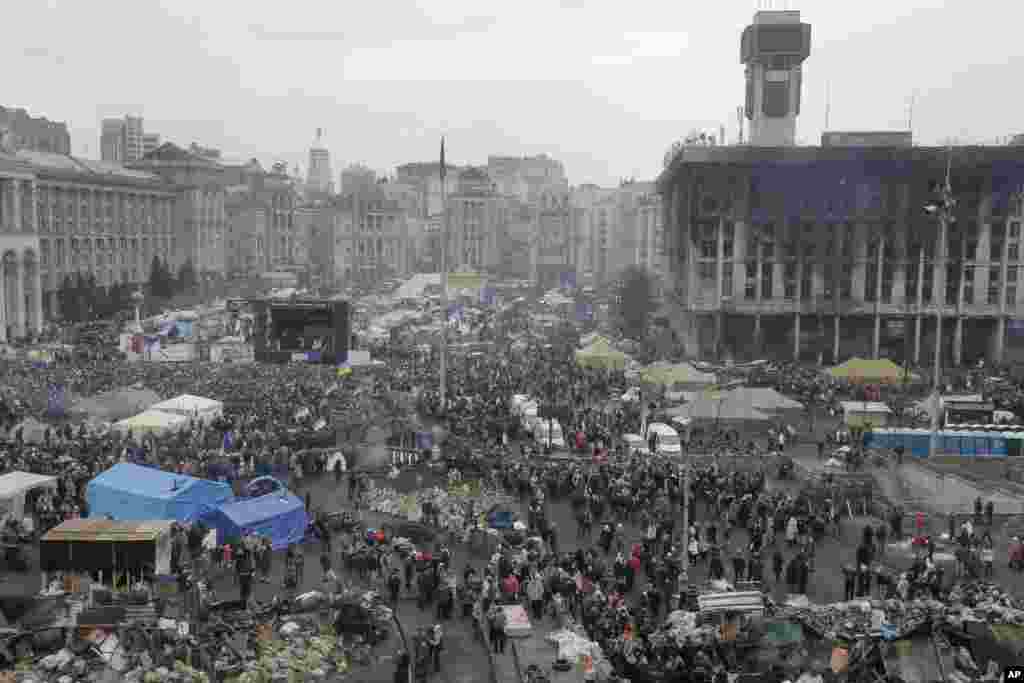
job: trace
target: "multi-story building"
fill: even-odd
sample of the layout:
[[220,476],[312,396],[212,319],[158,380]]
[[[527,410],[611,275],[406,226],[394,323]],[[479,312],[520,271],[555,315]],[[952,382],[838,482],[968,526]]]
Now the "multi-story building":
[[810,55],[811,25],[800,22],[800,11],[757,11],[751,25],[746,27],[741,37],[741,61],[745,66],[746,82],[745,115],[749,122],[749,140],[751,145],[775,147],[794,145],[796,140],[796,118],[800,112],[802,75],[802,63]]
[[469,167],[458,174],[456,192],[448,197],[448,267],[453,271],[491,272],[500,264],[499,248],[504,228],[504,207],[502,199],[494,192],[492,181],[483,169]]
[[296,206],[294,213],[295,230],[299,240],[308,246],[308,263],[311,284],[315,287],[333,287],[336,278],[335,255],[335,219],[338,212],[336,199],[317,199],[304,202]]
[[[679,330],[694,352],[726,349],[732,340],[783,341],[774,350],[787,356],[818,355],[833,360],[856,354],[926,360],[934,343],[936,314],[943,315],[943,354],[957,364],[982,355],[1002,360],[1007,342],[1020,342],[1015,335],[1007,335],[1007,322],[1024,314],[1024,296],[1017,296],[1024,264],[1021,259],[1021,192],[1024,188],[1024,153],[1013,147],[918,148],[805,147],[764,149],[737,147],[684,148],[658,182],[665,201],[665,243],[667,276],[684,324]],[[958,201],[943,253],[939,221],[921,210],[933,198],[933,184],[942,182],[949,162],[952,191]]]
[[578,275],[577,283],[581,285],[602,285],[614,279],[622,268],[632,262],[632,250],[623,244],[626,231],[623,218],[620,192],[613,188],[602,188],[592,184],[586,184],[574,188],[569,196],[573,210],[574,231],[576,238],[576,259]]
[[531,280],[545,288],[556,287],[561,284],[565,275],[571,272],[574,282],[576,269],[576,226],[572,219],[573,215],[568,193],[551,190],[545,190],[538,198],[534,213],[534,227],[531,243]]
[[174,260],[180,263],[190,261],[199,276],[205,279],[223,278],[228,271],[227,228],[225,178],[225,168],[217,162],[193,153],[168,142],[138,161],[132,162],[127,167],[161,177],[168,184],[176,188],[179,200],[175,205],[174,230],[177,240]]
[[51,121],[44,117],[32,117],[24,108],[7,108],[0,106],[0,130],[6,130],[10,132],[12,144],[19,149],[24,149],[62,154],[70,154],[71,150],[69,134],[66,123],[62,122]]
[[161,138],[159,134],[155,133],[144,133],[142,139],[142,151],[143,157],[159,147],[161,143]]
[[504,278],[527,279],[533,276],[533,252],[532,247],[537,229],[536,212],[535,207],[515,197],[507,197],[503,199],[505,207],[505,215],[504,228],[500,245],[500,262],[498,266],[498,274]]
[[377,182],[377,175],[375,171],[361,164],[352,164],[347,167],[341,172],[340,179],[340,193],[346,195],[358,192],[366,192],[372,188]]
[[346,195],[336,201],[334,236],[334,262],[336,281],[346,284],[371,284],[394,277],[408,274],[415,257],[413,241],[410,237],[407,211],[400,201],[389,198],[382,188],[376,186],[367,191]]
[[663,210],[660,198],[654,190],[653,183],[633,184],[647,186],[646,191],[624,193],[623,200],[624,205],[623,220],[631,237],[634,250],[633,264],[643,268],[657,278],[664,276],[663,247]]
[[222,180],[226,194],[228,272],[237,277],[252,277],[268,271],[282,271],[295,272],[302,280],[309,264],[309,244],[306,233],[296,223],[295,214],[298,198],[293,181],[287,174],[287,166],[278,163],[268,172],[255,158],[245,161],[228,160],[218,156],[217,162],[223,170]]
[[446,170],[444,188],[444,194],[442,190],[439,162],[413,162],[396,167],[395,183],[413,188],[417,196],[416,215],[421,218],[429,218],[440,215],[443,209],[442,200],[443,194],[452,195],[458,190],[458,168],[446,163]]
[[[142,117],[126,115],[123,119],[110,118],[102,120],[100,145],[102,161],[126,163],[139,161],[146,154],[159,146],[159,136],[146,135],[144,129],[144,122]],[[147,137],[152,149],[147,149]]]
[[520,157],[489,156],[486,170],[495,185],[495,190],[498,194],[517,197],[526,202],[537,204],[545,192],[567,192],[569,188],[563,164],[544,154],[534,156]]
[[39,329],[43,319],[59,314],[57,293],[65,277],[79,273],[95,275],[98,284],[107,288],[115,283],[142,284],[148,280],[154,255],[158,257],[172,270],[180,267],[183,260],[176,258],[174,215],[177,190],[154,174],[126,169],[118,165],[33,150],[0,153],[0,192],[6,201],[0,203],[0,224],[4,225],[0,246],[3,250],[4,290],[3,323],[0,330],[5,339]]

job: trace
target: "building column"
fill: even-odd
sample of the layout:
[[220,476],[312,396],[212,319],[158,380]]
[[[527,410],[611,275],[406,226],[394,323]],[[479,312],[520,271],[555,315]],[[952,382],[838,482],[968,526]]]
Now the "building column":
[[798,310],[794,315],[794,346],[793,351],[794,357],[794,361],[799,362],[801,349],[801,316]]
[[[6,277],[2,257],[0,253],[0,342],[5,343],[8,341],[7,336],[7,304]],[[3,185],[0,183],[0,203],[3,199]]]
[[1002,364],[1004,355],[1006,331],[1006,318],[1000,315],[996,320],[996,324],[994,333],[995,337],[993,347],[993,356],[992,361],[997,364]]
[[961,316],[957,316],[954,329],[953,348],[953,361],[954,367],[959,367],[962,362],[963,327],[963,319]]
[[914,333],[914,340],[913,361],[915,365],[919,365],[921,358],[921,350],[922,334],[923,318],[919,313],[915,318]]
[[878,360],[880,353],[881,318],[881,316],[877,311],[873,316],[873,323],[874,321],[873,332],[872,357]]
[[41,334],[43,330],[43,324],[44,320],[43,311],[43,302],[44,292],[42,287],[41,266],[39,259],[37,258],[32,279],[32,285],[35,290],[32,300],[34,311],[33,327],[32,332],[36,334]]
[[23,180],[15,179],[9,182],[11,200],[12,212],[10,230],[13,232],[21,232],[22,228],[22,209],[21,205],[22,193],[21,185]]
[[840,340],[840,328],[841,326],[840,315],[836,314],[833,318],[833,365],[839,364]]
[[24,336],[26,332],[26,322],[25,291],[24,282],[25,278],[24,261],[23,257],[19,255],[17,263],[16,275],[14,279],[14,290],[13,297],[15,309],[13,312],[9,312],[13,325],[15,338],[19,338]]

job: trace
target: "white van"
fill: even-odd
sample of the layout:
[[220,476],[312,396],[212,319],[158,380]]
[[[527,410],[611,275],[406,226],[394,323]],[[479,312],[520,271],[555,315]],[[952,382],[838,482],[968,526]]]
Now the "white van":
[[647,437],[649,438],[651,434],[657,434],[657,446],[656,450],[657,454],[672,457],[680,457],[682,453],[681,441],[678,434],[674,428],[662,423],[651,423],[647,429]]
[[542,447],[546,446],[550,443],[553,448],[566,449],[566,443],[561,425],[558,420],[552,419],[547,420],[541,419],[537,419],[533,425],[533,433],[535,441]]

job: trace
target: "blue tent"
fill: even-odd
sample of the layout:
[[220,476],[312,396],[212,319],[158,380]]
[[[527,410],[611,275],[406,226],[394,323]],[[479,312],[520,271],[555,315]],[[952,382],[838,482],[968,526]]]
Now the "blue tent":
[[218,531],[218,543],[222,543],[231,538],[239,538],[248,534],[254,534],[270,538],[274,550],[279,550],[302,541],[305,535],[308,521],[303,500],[284,489],[256,497],[233,500],[219,506],[204,518],[204,522]]
[[228,484],[187,476],[129,463],[120,463],[100,474],[87,484],[86,497],[91,517],[100,518],[108,515],[118,521],[172,520],[179,521],[193,521],[199,519],[221,504],[233,498],[233,492]]

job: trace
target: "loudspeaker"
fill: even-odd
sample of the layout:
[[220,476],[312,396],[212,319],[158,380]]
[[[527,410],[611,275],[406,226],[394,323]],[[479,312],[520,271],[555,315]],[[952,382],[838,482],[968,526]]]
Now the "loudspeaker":
[[339,301],[334,303],[332,310],[332,314],[334,329],[334,351],[337,362],[342,362],[347,359],[350,343],[351,312],[349,303],[345,301]]
[[266,352],[267,344],[268,306],[266,302],[255,302],[253,305],[254,313],[253,336],[253,344],[254,354],[262,354]]

